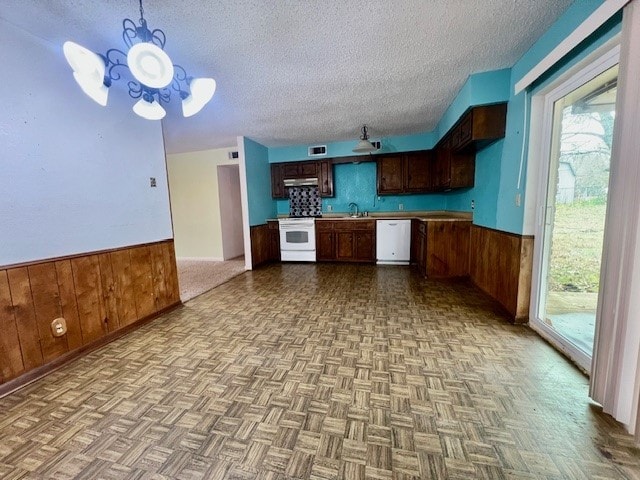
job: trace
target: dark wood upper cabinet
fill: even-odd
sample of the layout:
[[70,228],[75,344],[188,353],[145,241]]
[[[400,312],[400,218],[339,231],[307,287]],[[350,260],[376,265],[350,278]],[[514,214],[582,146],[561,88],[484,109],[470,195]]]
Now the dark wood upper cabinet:
[[271,178],[272,198],[287,198],[287,196],[284,185],[283,164],[271,164]]
[[429,150],[406,152],[397,154],[380,156],[377,161],[377,191],[378,195],[412,193],[423,193],[431,191],[433,188],[431,177],[431,173],[433,156],[433,152]]
[[405,189],[405,154],[384,155],[377,159],[377,193],[381,195],[388,194],[397,194],[404,193]]
[[429,150],[423,150],[425,151],[408,152],[405,157],[405,192],[424,192],[429,191],[433,188],[432,176],[431,172],[432,168],[433,152]]
[[499,104],[489,105],[473,107],[465,113],[451,131],[451,146],[454,151],[476,151],[505,136],[507,103],[501,103]]
[[319,192],[321,197],[333,197],[334,193],[333,172],[333,164],[331,160],[323,160],[318,162],[317,173],[318,171],[318,180]]
[[475,152],[454,151],[451,146],[453,141],[452,135],[448,135],[437,147],[435,153],[435,159],[432,165],[432,172],[433,190],[440,191],[457,188],[466,188],[474,186],[475,172]]
[[327,159],[322,161],[302,162],[295,162],[271,164],[271,176],[272,198],[279,198],[284,199],[288,198],[288,194],[287,189],[284,185],[284,179],[313,178],[317,178],[319,191],[321,197],[333,197],[333,164],[331,159]]

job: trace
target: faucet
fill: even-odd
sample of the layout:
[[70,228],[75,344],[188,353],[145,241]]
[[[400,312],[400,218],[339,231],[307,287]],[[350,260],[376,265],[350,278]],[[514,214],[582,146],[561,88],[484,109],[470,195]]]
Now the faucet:
[[[358,206],[356,203],[352,202],[349,204],[349,208],[350,216],[353,217],[358,217]],[[352,211],[353,208],[356,211]]]

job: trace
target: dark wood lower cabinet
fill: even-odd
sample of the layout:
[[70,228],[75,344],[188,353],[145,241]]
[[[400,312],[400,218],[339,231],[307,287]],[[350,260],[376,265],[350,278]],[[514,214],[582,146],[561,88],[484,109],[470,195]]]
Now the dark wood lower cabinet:
[[412,262],[423,276],[433,278],[441,278],[469,276],[469,244],[471,221],[423,221],[417,220],[412,223]]
[[426,239],[426,268],[427,276],[434,278],[459,277],[469,275],[469,243],[471,222],[453,221],[430,221],[427,226]]
[[280,261],[281,257],[280,252],[279,226],[277,221],[270,221],[265,224],[250,227],[251,248],[252,268],[256,268],[261,265],[271,262]]
[[375,262],[375,220],[342,220],[340,221],[316,221],[316,253],[317,261],[333,261],[350,262],[371,263]]

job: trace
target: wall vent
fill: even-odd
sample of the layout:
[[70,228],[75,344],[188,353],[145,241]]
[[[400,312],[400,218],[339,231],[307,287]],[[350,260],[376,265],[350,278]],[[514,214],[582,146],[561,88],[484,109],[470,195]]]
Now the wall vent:
[[239,157],[238,151],[229,151],[228,154],[228,158],[231,160],[240,158]]
[[308,148],[308,156],[322,156],[327,154],[327,149],[326,145],[321,145],[317,146],[312,146]]

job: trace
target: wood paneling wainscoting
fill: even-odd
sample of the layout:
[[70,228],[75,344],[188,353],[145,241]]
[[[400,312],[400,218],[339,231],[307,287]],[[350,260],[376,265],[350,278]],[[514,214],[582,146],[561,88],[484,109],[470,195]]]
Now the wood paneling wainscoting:
[[[180,304],[174,246],[173,239],[161,242],[52,259],[0,268],[0,395],[31,381],[84,352],[102,345],[158,314]],[[67,333],[56,338],[52,333],[51,321],[62,316],[67,324]]]
[[492,229],[472,224],[470,239],[470,278],[477,286],[497,300],[505,309],[515,323],[528,323],[530,298],[533,255],[533,236],[525,236]]

